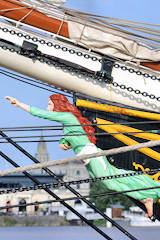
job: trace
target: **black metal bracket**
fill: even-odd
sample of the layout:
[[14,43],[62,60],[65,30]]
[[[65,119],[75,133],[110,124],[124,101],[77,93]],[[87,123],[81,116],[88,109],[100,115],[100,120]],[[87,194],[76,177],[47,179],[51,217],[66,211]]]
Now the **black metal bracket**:
[[113,82],[113,78],[111,74],[112,74],[112,70],[114,65],[114,61],[113,59],[103,58],[102,60],[102,64],[101,71],[98,71],[96,72],[96,76],[101,77],[104,82],[109,84]]
[[31,43],[27,41],[23,41],[23,44],[22,45],[20,54],[24,56],[26,56],[32,59],[36,60],[37,56],[40,56],[41,54],[41,53],[38,49],[38,45],[33,43]]

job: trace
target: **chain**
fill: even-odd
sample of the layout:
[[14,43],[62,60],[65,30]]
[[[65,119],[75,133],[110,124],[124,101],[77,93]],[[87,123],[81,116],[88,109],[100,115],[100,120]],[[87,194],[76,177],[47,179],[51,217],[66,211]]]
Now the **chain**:
[[158,101],[160,101],[160,97],[157,97],[153,94],[149,94],[146,92],[141,92],[141,91],[137,89],[133,89],[132,87],[127,87],[123,84],[120,84],[116,82],[112,82],[112,85],[115,87],[119,87],[121,89],[126,90],[130,92],[133,92],[138,95],[142,95],[144,97],[149,97],[150,99],[154,99]]
[[135,70],[134,68],[124,66],[117,63],[115,63],[114,66],[115,68],[119,68],[124,71],[129,71],[130,73],[134,73],[139,76],[142,76],[146,78],[151,78],[152,80],[156,80],[160,81],[160,78],[155,75],[150,75],[149,73],[145,73],[139,70]]
[[[63,71],[69,71],[72,75],[77,74],[79,78],[85,77],[87,79],[85,80],[93,79],[91,80],[96,80],[100,82],[104,81],[104,82],[108,83],[108,79],[103,80],[102,78],[92,73],[90,73],[85,70],[73,67],[65,64],[65,62],[67,63],[67,61],[60,62],[57,62],[55,57],[55,61],[51,56],[46,55],[42,56],[42,54],[38,55],[34,55],[32,52],[30,57],[39,61],[42,63],[45,63],[49,65],[50,66],[54,66],[55,68],[59,68]],[[20,55],[23,55],[20,53],[22,53],[20,49],[17,48],[17,51],[14,47],[10,47],[6,44],[4,42],[2,46],[1,44],[0,47],[4,50],[9,50],[9,51],[14,53],[15,52]],[[50,58],[52,59],[47,59]],[[110,78],[109,81],[110,83]]]
[[107,176],[94,178],[90,178],[84,179],[76,180],[65,182],[60,181],[57,183],[45,183],[33,186],[27,187],[23,187],[12,189],[1,190],[0,193],[0,195],[5,194],[20,192],[28,191],[32,190],[36,190],[48,188],[55,188],[65,186],[75,185],[85,183],[93,183],[98,181],[109,180],[121,178],[125,177],[129,177],[146,174],[152,174],[160,172],[160,168],[158,169],[154,169],[146,171],[139,171],[122,174],[116,175]]
[[43,45],[47,45],[49,47],[54,47],[56,49],[60,49],[65,52],[69,52],[71,54],[75,54],[80,57],[84,57],[84,58],[93,60],[94,61],[99,61],[101,64],[103,60],[102,59],[98,59],[96,56],[92,56],[88,54],[84,53],[80,52],[82,51],[77,51],[74,49],[69,48],[65,46],[60,46],[62,45],[51,43],[53,42],[45,41],[44,39],[40,39],[37,37],[31,36],[28,34],[24,34],[20,32],[16,32],[15,30],[10,30],[6,28],[0,27],[0,31],[1,30],[6,33],[10,33],[12,35],[16,35],[21,38],[22,37],[23,37],[27,40],[31,40],[35,43],[37,42]]
[[[48,60],[47,56],[46,54],[46,58],[44,57],[45,55],[43,57],[37,56],[35,58],[41,62],[44,62],[49,65],[56,67],[60,67],[61,69],[65,71],[67,70],[73,74],[78,74],[79,77],[85,77],[88,81],[88,78],[92,78],[94,80],[98,80],[99,82],[112,83],[113,86],[119,88],[123,90],[127,90],[129,93],[133,92],[138,95],[142,95],[144,97],[148,97],[153,100],[154,99],[160,102],[160,97],[157,97],[153,94],[149,94],[146,92],[141,92],[141,91],[137,89],[133,89],[132,87],[128,87],[123,84],[120,84],[116,82],[111,82],[111,80],[100,77],[96,74],[90,73],[82,69],[80,69],[70,66],[68,66],[64,63],[57,63],[55,59],[55,62],[54,59]],[[27,34],[26,35],[20,32],[16,32],[15,30],[10,30],[6,28],[0,27],[0,30],[7,33],[8,32],[12,35],[16,35],[19,37],[23,37],[27,40],[31,40],[34,42],[39,42],[39,43],[44,45],[45,44],[50,47],[53,47],[57,49],[61,49],[62,51],[67,52],[67,51],[71,54],[75,54],[80,57],[82,57],[82,56],[87,59],[90,59],[94,61],[98,61],[103,64],[103,59],[98,59],[98,58],[94,56],[90,56],[89,54],[83,53],[67,47],[66,46],[62,46],[58,44],[54,44],[51,42],[45,41],[44,39],[40,39],[36,37],[33,37]],[[117,63],[113,63],[114,68],[119,68],[124,71],[129,71],[130,73],[134,73],[140,76],[144,76],[146,78],[151,78],[152,80],[156,80],[160,81],[160,80],[157,76],[148,74],[149,73],[144,73],[139,70],[135,70],[134,68],[127,67],[123,65],[121,65]],[[16,51],[16,49],[12,47],[11,48],[6,45],[4,45],[0,47],[4,50],[8,50],[11,52],[16,52],[17,54],[21,54],[21,51],[19,50]],[[106,59],[107,63],[108,64],[109,64],[109,60]]]
[[[28,35],[30,34],[24,34],[20,32],[16,32],[15,30],[10,30],[6,28],[2,27],[0,27],[0,31],[1,30],[4,32],[9,33],[12,35],[16,35],[19,37],[23,37],[27,40],[31,40],[36,43],[37,42],[38,42],[43,45],[47,45],[49,47],[53,47],[57,49],[60,49],[65,52],[69,52],[71,54],[75,54],[80,57],[84,57],[84,58],[93,60],[94,61],[98,61],[101,63],[103,63],[103,59],[101,58],[99,59],[98,57],[89,55],[87,52],[87,54],[80,51],[76,51],[75,49],[69,48],[65,46],[60,46],[62,45],[51,43],[53,42],[46,41],[43,39],[38,39],[40,38],[33,36]],[[116,68],[119,68],[123,70],[124,71],[128,71],[131,73],[135,73],[140,76],[144,76],[146,78],[151,78],[152,80],[156,80],[160,81],[160,78],[155,75],[151,75],[147,73],[144,73],[139,70],[135,70],[134,68],[124,66],[117,63],[115,63],[112,65]],[[110,59],[111,58],[107,59],[110,60]],[[113,59],[112,60],[113,62]]]

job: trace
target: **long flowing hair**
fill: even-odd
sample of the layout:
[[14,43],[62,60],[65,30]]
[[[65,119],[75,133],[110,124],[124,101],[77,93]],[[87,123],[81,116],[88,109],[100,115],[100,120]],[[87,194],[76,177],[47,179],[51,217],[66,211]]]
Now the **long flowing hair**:
[[[83,117],[81,113],[77,108],[77,107],[70,103],[66,97],[64,95],[60,94],[54,94],[49,97],[52,102],[54,103],[54,107],[53,111],[60,112],[69,112],[73,114],[78,120],[82,126],[90,141],[90,142],[95,144],[96,143],[96,139],[95,134],[94,136],[95,129],[90,125],[92,124],[87,118]],[[82,124],[86,124],[91,126],[85,126]],[[93,134],[94,135],[87,135],[89,134]]]

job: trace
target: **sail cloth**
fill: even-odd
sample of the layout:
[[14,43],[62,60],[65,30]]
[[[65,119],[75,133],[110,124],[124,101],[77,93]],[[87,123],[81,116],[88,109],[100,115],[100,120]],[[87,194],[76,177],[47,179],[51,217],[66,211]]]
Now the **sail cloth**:
[[117,30],[117,35],[115,30],[106,29],[106,31],[104,31],[78,23],[70,21],[68,23],[69,35],[71,39],[76,41],[78,43],[82,44],[86,47],[93,50],[104,54],[109,56],[132,61],[138,61],[142,62],[147,61],[160,61],[160,49],[155,49],[149,46],[142,42],[140,43],[133,39],[130,39],[121,34],[121,36],[118,36],[119,34]]
[[[160,33],[159,29],[160,25],[136,22],[113,18],[109,18],[78,11],[66,8],[62,5],[66,0],[19,0],[21,1],[12,0],[8,1],[2,0],[0,2],[0,15],[2,15],[37,27],[72,39],[75,43],[86,47],[87,48],[112,57],[137,62],[156,62],[160,61],[160,41],[159,39]],[[9,3],[11,7],[9,10]]]

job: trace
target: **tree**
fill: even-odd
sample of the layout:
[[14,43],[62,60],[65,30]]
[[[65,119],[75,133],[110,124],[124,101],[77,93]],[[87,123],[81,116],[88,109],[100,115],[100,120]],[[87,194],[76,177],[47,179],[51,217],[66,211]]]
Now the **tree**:
[[[128,208],[134,205],[131,200],[124,195],[120,194],[117,194],[113,195],[107,195],[99,197],[96,197],[90,198],[90,201],[95,204],[96,207],[100,209],[100,210],[104,212],[106,209],[107,208],[111,206],[109,205],[116,204],[120,204],[125,207],[123,208],[126,210],[130,209]],[[97,182],[98,183],[93,183],[91,184],[90,195],[94,195],[106,192],[106,190],[101,183]],[[107,192],[112,192],[108,190]]]

